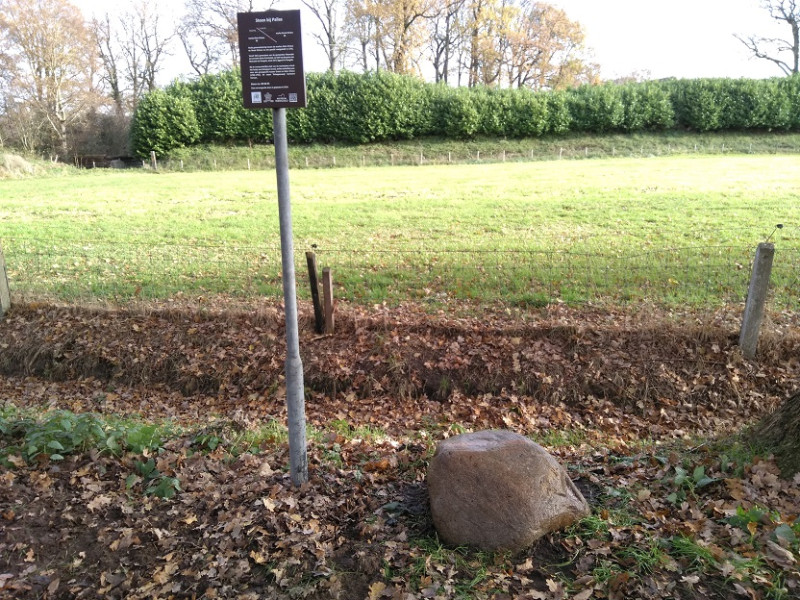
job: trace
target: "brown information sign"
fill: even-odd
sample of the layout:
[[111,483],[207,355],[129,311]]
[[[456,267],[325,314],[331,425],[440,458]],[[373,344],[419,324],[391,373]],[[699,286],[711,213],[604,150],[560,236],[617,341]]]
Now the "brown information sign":
[[300,10],[283,11],[274,11],[238,13],[238,30],[243,90],[243,103],[246,108],[293,108],[306,106],[306,88],[302,57]]

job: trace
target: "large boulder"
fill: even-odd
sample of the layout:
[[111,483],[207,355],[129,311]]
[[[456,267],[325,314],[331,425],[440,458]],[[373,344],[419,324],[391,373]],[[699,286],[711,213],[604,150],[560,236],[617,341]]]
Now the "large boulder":
[[487,550],[521,550],[548,533],[565,527],[590,513],[590,508],[563,468],[544,448],[525,437],[510,431],[490,430],[461,435],[442,441],[438,446],[429,467],[427,476],[433,522],[441,540],[449,545],[468,545]]

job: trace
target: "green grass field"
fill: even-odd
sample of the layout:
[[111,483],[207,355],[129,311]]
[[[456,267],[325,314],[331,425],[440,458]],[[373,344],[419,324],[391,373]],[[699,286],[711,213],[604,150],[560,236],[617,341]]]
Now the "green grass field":
[[[753,251],[781,224],[770,240],[776,243],[775,300],[783,305],[796,305],[800,263],[800,158],[789,155],[679,155],[664,157],[294,170],[291,179],[298,276],[304,275],[303,252],[315,246],[320,265],[332,267],[340,298],[369,301],[451,297],[527,304],[553,300],[622,302],[645,298],[661,303],[716,304],[744,299]],[[59,176],[5,180],[0,185],[0,235],[12,288],[17,294],[125,300],[134,295],[162,297],[177,293],[280,294],[280,256],[275,175],[273,171],[167,172],[94,170]]]

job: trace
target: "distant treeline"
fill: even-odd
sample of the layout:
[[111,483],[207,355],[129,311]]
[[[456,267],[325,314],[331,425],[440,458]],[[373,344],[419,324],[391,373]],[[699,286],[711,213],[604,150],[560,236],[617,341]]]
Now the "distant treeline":
[[[434,136],[455,139],[467,139],[477,136],[520,138],[570,134],[629,133],[675,129],[699,132],[722,131],[800,131],[800,77],[759,80],[737,79],[698,79],[584,86],[567,91],[535,92],[525,89],[453,88],[387,72],[360,74],[344,72],[307,75],[308,108],[287,110],[287,127],[290,140],[297,143],[364,143]],[[272,110],[247,110],[242,107],[240,74],[235,70],[186,82],[175,82],[164,90],[153,91],[139,102],[131,128],[132,151],[142,159],[154,150],[158,156],[168,155],[171,149],[199,143],[222,144],[271,141],[272,135]]]

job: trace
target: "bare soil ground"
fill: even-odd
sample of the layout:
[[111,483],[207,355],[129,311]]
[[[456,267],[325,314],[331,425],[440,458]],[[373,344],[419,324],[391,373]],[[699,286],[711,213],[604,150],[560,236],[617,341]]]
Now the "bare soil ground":
[[[5,411],[66,411],[171,423],[175,432],[156,449],[117,454],[94,447],[53,460],[44,455],[29,461],[10,450],[0,472],[0,598],[577,598],[791,598],[800,596],[798,481],[781,479],[773,461],[734,441],[734,434],[774,409],[800,386],[800,337],[797,314],[773,314],[766,325],[757,361],[744,360],[737,348],[738,310],[702,315],[555,306],[534,312],[454,306],[435,310],[419,305],[360,307],[339,305],[335,335],[315,335],[308,310],[301,310],[301,349],[305,370],[307,421],[315,429],[309,440],[310,482],[296,489],[287,476],[288,450],[280,434],[263,435],[265,422],[285,420],[283,377],[284,335],[279,305],[222,306],[162,304],[117,311],[36,304],[14,306],[0,325],[0,396]],[[593,516],[517,555],[441,547],[429,518],[424,470],[438,440],[461,431],[505,427],[534,437],[563,462],[593,507]],[[171,498],[148,492],[142,465],[149,462],[163,480],[175,482]],[[0,434],[0,450],[20,447],[19,433],[10,428]],[[258,445],[241,452],[241,440],[250,435]]]

